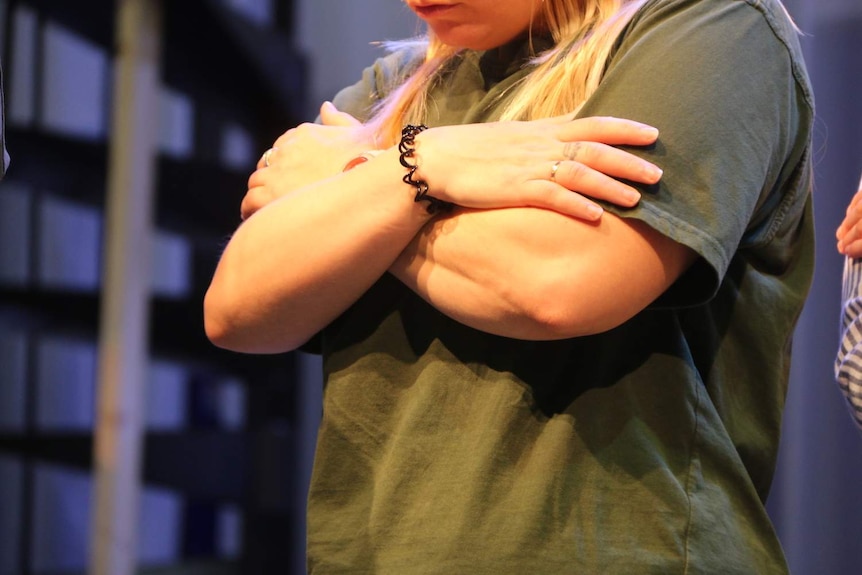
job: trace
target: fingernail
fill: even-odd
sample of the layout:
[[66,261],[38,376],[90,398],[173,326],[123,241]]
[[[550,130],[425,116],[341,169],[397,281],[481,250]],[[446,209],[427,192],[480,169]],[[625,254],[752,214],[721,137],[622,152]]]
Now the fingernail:
[[587,214],[590,219],[595,220],[600,218],[604,210],[599,206],[595,204],[588,204],[586,208]]
[[628,202],[632,204],[636,204],[641,198],[641,194],[637,191],[633,189],[628,189],[624,191],[624,199]]
[[649,179],[653,182],[658,182],[662,178],[663,174],[663,170],[654,165],[650,164],[646,168],[646,174]]
[[646,125],[641,125],[640,131],[645,135],[655,138],[657,138],[659,133],[658,129],[652,126]]

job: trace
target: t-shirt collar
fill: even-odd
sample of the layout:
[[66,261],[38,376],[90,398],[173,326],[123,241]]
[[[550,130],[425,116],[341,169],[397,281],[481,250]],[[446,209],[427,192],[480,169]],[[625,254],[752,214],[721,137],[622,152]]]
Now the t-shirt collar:
[[533,58],[537,55],[553,46],[553,39],[548,35],[535,35],[531,38],[527,35],[523,35],[497,48],[479,52],[479,69],[485,81],[486,87],[494,85],[521,69]]

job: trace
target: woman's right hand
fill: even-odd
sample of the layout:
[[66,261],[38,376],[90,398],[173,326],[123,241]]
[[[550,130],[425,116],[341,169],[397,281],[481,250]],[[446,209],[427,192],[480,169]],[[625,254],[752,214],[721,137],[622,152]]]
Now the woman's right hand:
[[837,245],[839,253],[854,258],[862,257],[862,182],[860,182],[858,191],[856,192],[846,210],[845,216],[843,220],[836,231]]
[[571,114],[542,120],[461,125],[428,129],[415,137],[415,160],[419,167],[415,177],[428,181],[429,195],[468,208],[499,208],[528,206],[548,209],[581,219],[596,220],[602,215],[602,208],[588,198],[600,199],[625,207],[635,206],[641,196],[636,189],[620,180],[644,184],[656,184],[663,174],[658,167],[614,145],[647,146],[657,141],[658,129],[630,120],[608,117],[594,117],[571,120]]
[[329,102],[324,102],[320,110],[322,125],[305,123],[287,131],[274,142],[273,146],[258,162],[256,171],[248,179],[248,189],[241,203],[241,217],[244,221],[264,206],[293,191],[341,172],[345,163],[359,154],[369,150],[372,146],[360,122],[348,114],[339,111]]

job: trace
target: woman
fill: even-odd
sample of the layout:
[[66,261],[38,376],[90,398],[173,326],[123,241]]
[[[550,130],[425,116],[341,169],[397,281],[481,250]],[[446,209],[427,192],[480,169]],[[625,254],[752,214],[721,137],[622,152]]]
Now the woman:
[[[223,253],[205,302],[207,335],[218,345],[255,354],[318,346],[323,355],[326,387],[309,503],[308,566],[312,573],[785,573],[787,567],[763,506],[772,476],[787,376],[791,333],[811,281],[813,233],[809,199],[811,96],[794,29],[778,0],[464,0],[458,3],[407,0],[429,29],[427,43],[404,43],[321,109],[323,126],[305,125],[282,135],[251,177],[241,225]],[[596,197],[603,211],[575,191]]]

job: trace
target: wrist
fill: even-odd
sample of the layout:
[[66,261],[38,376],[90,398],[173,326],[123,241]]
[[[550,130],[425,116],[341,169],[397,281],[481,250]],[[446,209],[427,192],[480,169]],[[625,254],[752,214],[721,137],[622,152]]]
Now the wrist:
[[450,212],[454,206],[451,202],[443,201],[429,193],[430,187],[426,180],[418,176],[417,171],[419,167],[416,155],[416,137],[428,128],[424,125],[407,125],[402,129],[401,138],[398,145],[399,157],[399,162],[407,171],[402,180],[415,188],[414,201],[418,203],[422,202],[426,203],[426,210],[431,214]]
[[403,181],[404,170],[399,161],[400,153],[396,145],[387,149],[366,151],[348,161],[341,172],[347,177],[360,177],[367,182],[379,182],[368,189],[366,198],[369,203],[387,211],[394,210],[393,219],[411,227],[423,225],[435,216],[426,209],[426,204],[415,201],[415,187]]

